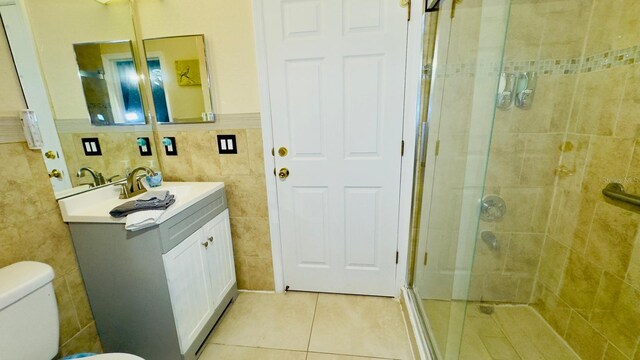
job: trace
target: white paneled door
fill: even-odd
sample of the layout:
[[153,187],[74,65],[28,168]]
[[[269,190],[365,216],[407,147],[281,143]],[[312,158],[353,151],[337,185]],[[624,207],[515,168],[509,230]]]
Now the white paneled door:
[[398,218],[407,26],[407,11],[398,0],[263,0],[262,4],[265,41],[276,170],[279,176],[277,188],[285,286],[295,290],[381,295],[396,295],[399,290],[395,286]]

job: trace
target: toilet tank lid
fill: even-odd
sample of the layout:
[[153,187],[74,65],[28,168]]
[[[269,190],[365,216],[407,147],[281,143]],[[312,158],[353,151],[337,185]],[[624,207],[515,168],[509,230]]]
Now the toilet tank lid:
[[54,272],[51,266],[43,263],[28,261],[24,261],[0,268],[0,311],[45,285],[53,280],[54,276]]

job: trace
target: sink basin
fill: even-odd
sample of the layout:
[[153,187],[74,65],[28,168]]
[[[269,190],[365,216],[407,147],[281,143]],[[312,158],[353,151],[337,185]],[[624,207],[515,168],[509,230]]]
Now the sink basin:
[[[127,218],[114,218],[109,215],[111,209],[128,201],[134,200],[144,195],[143,194],[127,199],[119,199],[120,190],[120,186],[109,186],[58,200],[64,222],[105,223],[125,223]],[[159,223],[167,220],[181,211],[225,186],[223,182],[164,182],[162,186],[149,189],[149,191],[169,190],[175,197],[176,202],[168,208],[159,220]]]

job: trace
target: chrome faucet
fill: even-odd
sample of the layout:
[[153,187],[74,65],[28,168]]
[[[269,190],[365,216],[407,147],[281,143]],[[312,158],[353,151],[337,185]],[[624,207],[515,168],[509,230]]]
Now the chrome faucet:
[[127,178],[126,183],[120,183],[115,185],[122,186],[122,190],[120,196],[120,198],[126,199],[143,193],[147,191],[141,181],[141,177],[136,175],[140,171],[145,171],[147,175],[152,176],[156,175],[155,171],[150,168],[146,167],[138,167],[131,171]]
[[96,171],[90,167],[83,167],[79,169],[77,173],[77,177],[83,177],[85,172],[89,173],[92,177],[94,186],[98,186],[103,185],[107,183],[102,173]]

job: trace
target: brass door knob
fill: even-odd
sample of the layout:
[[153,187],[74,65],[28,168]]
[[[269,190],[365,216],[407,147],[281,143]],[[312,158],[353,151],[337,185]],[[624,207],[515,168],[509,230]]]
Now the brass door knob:
[[286,168],[281,168],[278,174],[278,175],[280,179],[284,179],[288,178],[288,177],[290,173],[288,169]]
[[285,157],[288,153],[288,151],[286,147],[280,147],[278,150],[278,155],[281,157]]
[[49,176],[49,178],[61,178],[63,177],[63,173],[59,170],[58,169],[54,169],[48,174]]
[[57,153],[55,151],[51,150],[50,150],[45,153],[45,157],[49,159],[56,159],[57,157]]

